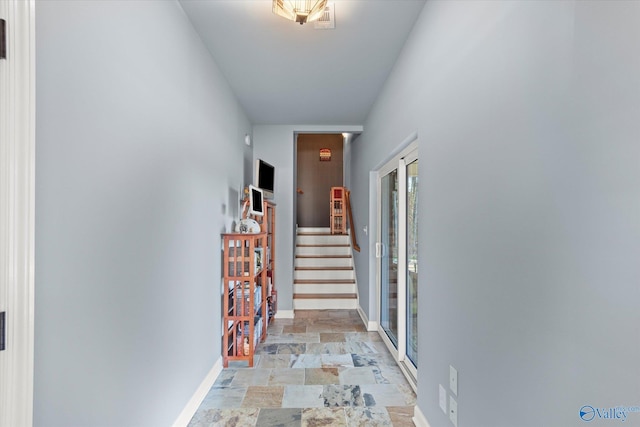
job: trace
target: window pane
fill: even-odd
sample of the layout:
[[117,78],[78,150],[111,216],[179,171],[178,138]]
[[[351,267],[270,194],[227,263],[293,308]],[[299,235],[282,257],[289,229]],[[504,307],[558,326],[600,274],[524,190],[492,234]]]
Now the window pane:
[[381,325],[396,348],[398,344],[398,301],[397,296],[398,286],[398,174],[395,170],[382,178],[381,182],[382,218],[381,217],[383,252],[381,267]]
[[417,298],[418,294],[418,159],[407,166],[407,243],[407,320],[407,339],[406,348],[407,356],[417,368],[418,332],[418,324],[417,320],[418,306],[418,302]]

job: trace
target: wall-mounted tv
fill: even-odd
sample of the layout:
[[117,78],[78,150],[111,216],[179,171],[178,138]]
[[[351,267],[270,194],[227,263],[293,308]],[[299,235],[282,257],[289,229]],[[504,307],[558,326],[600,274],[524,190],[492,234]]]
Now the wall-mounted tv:
[[274,198],[275,182],[275,167],[261,159],[256,159],[256,169],[254,177],[254,183],[255,187],[262,189],[264,194],[265,198]]

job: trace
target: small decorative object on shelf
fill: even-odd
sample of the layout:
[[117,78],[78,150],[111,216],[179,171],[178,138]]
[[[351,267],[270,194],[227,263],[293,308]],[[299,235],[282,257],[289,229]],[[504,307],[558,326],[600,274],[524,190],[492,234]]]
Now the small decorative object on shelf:
[[248,337],[245,337],[243,347],[243,353],[246,357],[247,356],[250,354],[250,350],[249,339]]

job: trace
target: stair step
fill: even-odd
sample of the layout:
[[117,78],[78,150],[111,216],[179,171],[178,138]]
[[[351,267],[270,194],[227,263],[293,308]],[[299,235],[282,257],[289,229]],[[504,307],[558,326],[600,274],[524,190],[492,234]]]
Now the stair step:
[[312,284],[294,284],[293,293],[300,294],[334,294],[353,293],[357,292],[356,285],[355,283],[351,284],[320,284],[316,283]]
[[332,234],[329,228],[299,228],[296,237],[296,259],[294,267],[294,274],[293,305],[295,310],[326,309],[355,309],[357,305],[357,292],[351,248],[348,234]]
[[334,235],[329,232],[299,232],[298,231],[297,236],[331,236]]
[[352,310],[357,309],[357,299],[293,299],[294,310],[298,311],[303,310],[324,310],[347,309]]
[[297,279],[299,280],[294,280],[294,284],[355,284],[355,279],[318,279]]
[[293,299],[356,299],[357,295],[355,293],[335,294],[337,293],[329,294],[303,294],[297,293],[293,295]]
[[330,247],[338,247],[342,248],[351,246],[348,244],[298,244],[295,246],[300,247],[323,247],[321,248]]
[[297,245],[295,254],[298,256],[302,255],[315,257],[320,256],[333,256],[337,255],[348,256],[351,254],[351,247],[347,245],[339,246],[323,246],[311,245],[307,246],[303,245]]
[[321,259],[340,258],[351,258],[351,255],[296,255],[296,258],[317,258]]
[[331,270],[336,268],[353,270],[353,259],[349,256],[322,256],[304,255],[302,256],[296,256],[294,266],[297,268],[313,268],[319,270],[327,269]]
[[315,232],[322,233],[330,233],[330,227],[298,227],[297,230],[298,233],[317,233]]
[[355,276],[353,271],[343,271],[325,270],[320,271],[294,271],[294,282],[301,280],[305,280],[310,282],[317,283],[320,281],[329,281],[326,283],[335,283],[335,281],[350,280],[354,280]]
[[323,244],[334,245],[349,244],[349,237],[346,235],[324,234],[312,234],[297,234],[296,239],[297,244],[305,244],[318,245]]
[[328,233],[330,232],[324,233],[302,233],[298,232],[295,236],[302,237],[342,237],[349,236],[349,234],[347,233]]

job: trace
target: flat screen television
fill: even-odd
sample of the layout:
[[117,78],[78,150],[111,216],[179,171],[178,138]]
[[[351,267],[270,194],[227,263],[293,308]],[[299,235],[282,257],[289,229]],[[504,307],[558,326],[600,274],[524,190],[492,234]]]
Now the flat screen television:
[[274,198],[275,182],[275,167],[261,159],[256,159],[256,170],[254,178],[254,183],[255,187],[262,189],[265,198]]

